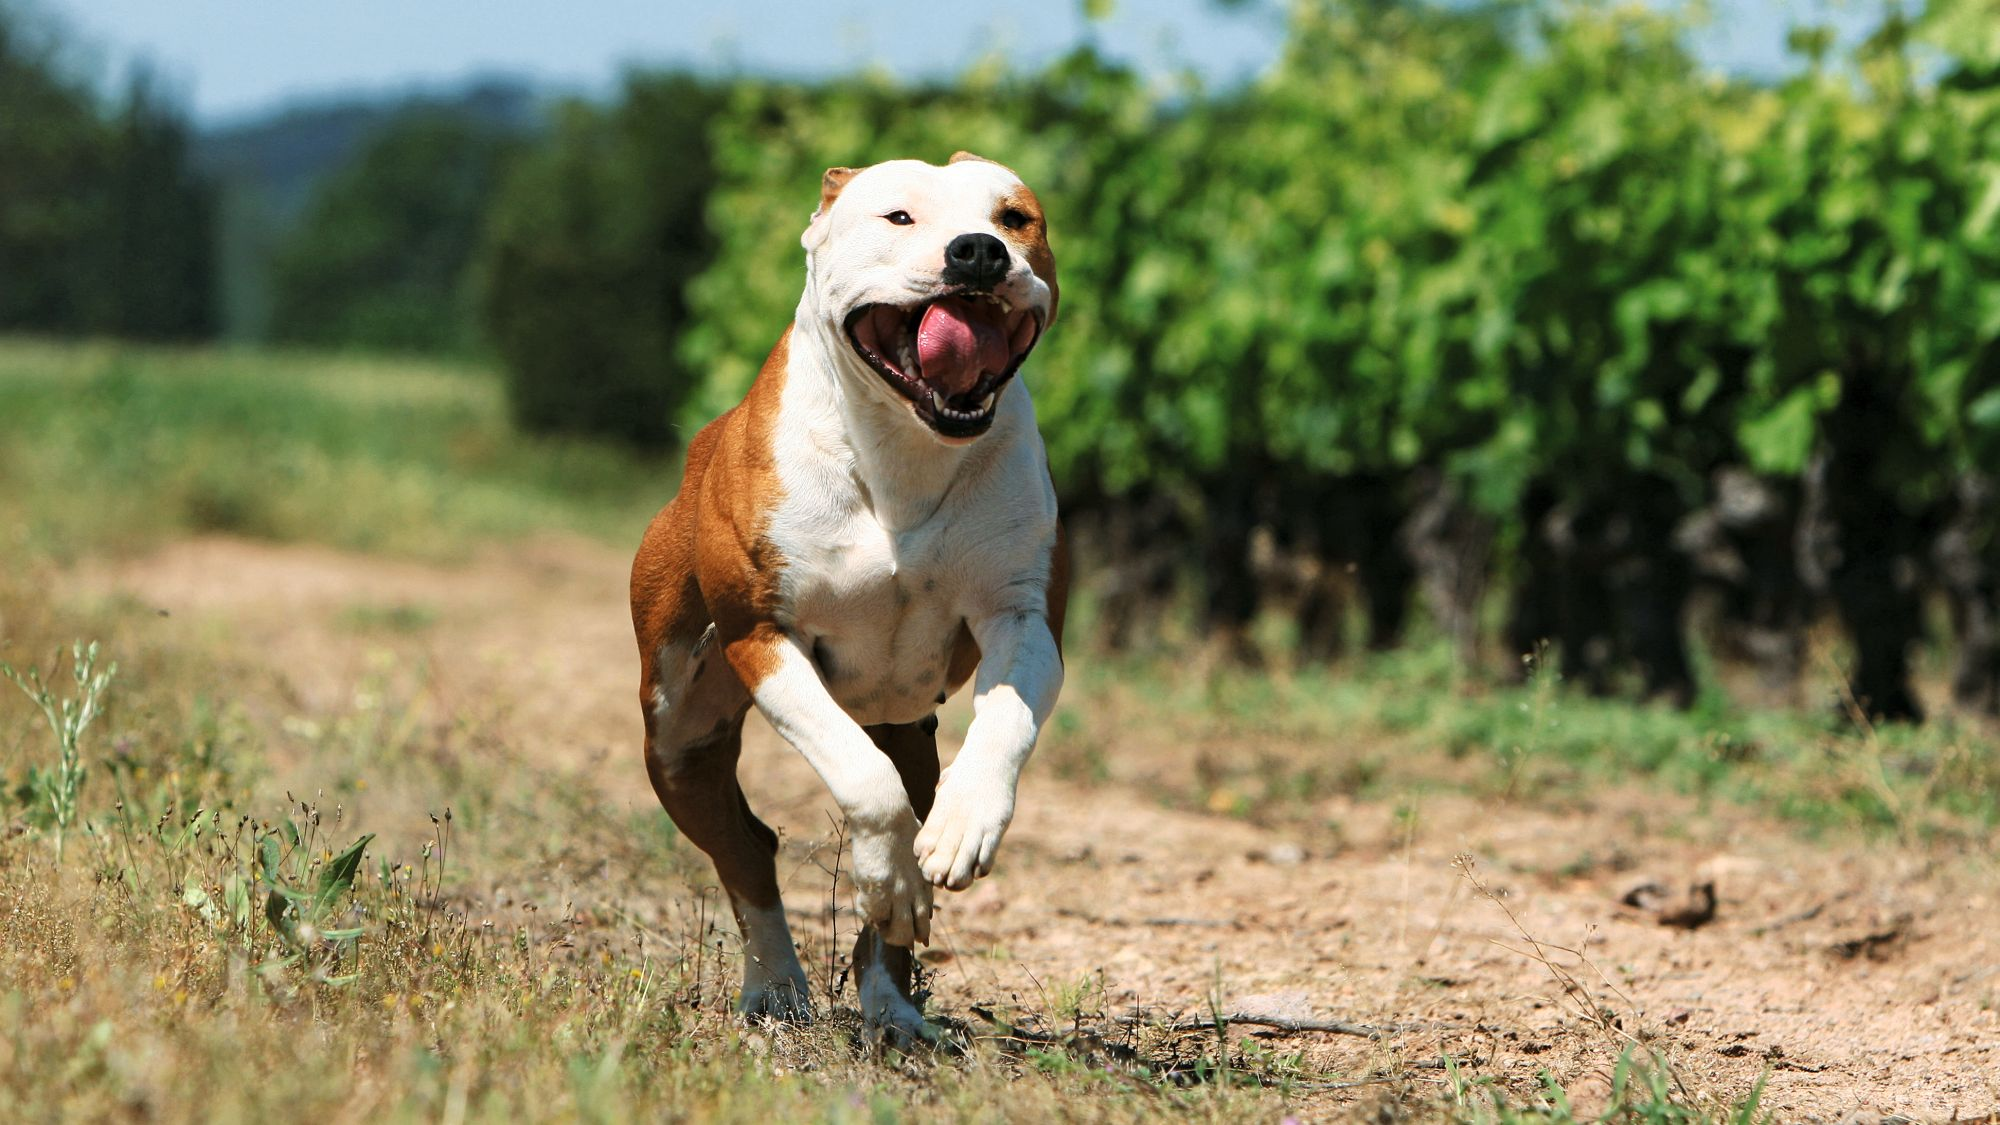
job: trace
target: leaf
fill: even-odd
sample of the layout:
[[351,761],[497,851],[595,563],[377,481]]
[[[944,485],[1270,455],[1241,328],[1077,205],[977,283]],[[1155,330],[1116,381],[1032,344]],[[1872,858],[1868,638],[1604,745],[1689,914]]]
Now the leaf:
[[182,903],[196,910],[204,919],[213,922],[219,917],[219,913],[197,874],[190,871],[184,882],[182,892]]
[[1801,387],[1788,395],[1773,408],[1761,416],[1744,422],[1738,427],[1738,440],[1751,464],[1760,473],[1795,475],[1802,470],[1810,453],[1816,435],[1817,397],[1812,387]]
[[1964,224],[1964,236],[1967,241],[1976,243],[1984,239],[1993,228],[1996,217],[2000,217],[2000,164],[1991,164],[1984,169],[1984,185]]
[[272,928],[289,946],[296,947],[300,943],[295,922],[291,916],[289,896],[282,892],[282,888],[274,888],[265,900],[265,916]]
[[1973,426],[1980,429],[2000,429],[2000,387],[1985,393],[1971,402],[1967,410],[1967,420]]
[[224,885],[224,904],[233,923],[239,927],[247,926],[250,920],[252,907],[248,885],[240,875],[232,873]]
[[374,837],[373,832],[363,836],[328,862],[321,872],[311,906],[311,917],[316,920],[324,917],[341,895],[350,888],[358,872],[364,850]]
[[275,834],[263,836],[260,843],[260,880],[269,886],[277,886],[281,858],[281,847]]

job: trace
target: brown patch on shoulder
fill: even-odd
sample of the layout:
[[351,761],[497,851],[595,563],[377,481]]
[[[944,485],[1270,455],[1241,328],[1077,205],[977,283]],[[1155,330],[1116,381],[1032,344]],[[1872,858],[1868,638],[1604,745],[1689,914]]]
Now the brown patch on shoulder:
[[[782,497],[771,436],[779,406],[789,352],[789,328],[770,354],[744,400],[705,427],[690,444],[681,491],[650,525],[634,563],[631,589],[633,618],[642,662],[641,699],[650,726],[654,663],[662,646],[670,642],[692,643],[713,620],[737,674],[751,690],[774,668],[774,658],[767,654],[782,562],[766,537],[770,515]],[[740,643],[756,634],[767,643],[745,647]]]
[[775,669],[777,657],[771,646],[781,642],[775,621],[779,608],[778,583],[784,561],[767,537],[771,514],[784,496],[777,471],[773,435],[786,374],[791,331],[789,327],[768,357],[743,402],[731,410],[716,462],[727,469],[707,476],[703,483],[697,564],[698,578],[732,667],[750,691]]
[[655,724],[654,690],[657,658],[666,644],[694,644],[712,619],[696,577],[696,565],[700,498],[706,473],[734,410],[706,425],[688,445],[681,488],[649,524],[634,559],[630,579],[630,605],[641,664],[640,701],[645,720],[648,747],[651,743]]

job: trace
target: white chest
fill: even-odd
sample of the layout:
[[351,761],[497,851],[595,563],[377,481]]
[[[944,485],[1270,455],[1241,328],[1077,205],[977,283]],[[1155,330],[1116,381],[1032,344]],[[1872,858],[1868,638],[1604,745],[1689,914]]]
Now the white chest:
[[914,531],[892,532],[865,512],[821,524],[818,534],[798,539],[789,550],[782,589],[794,631],[809,646],[830,694],[861,723],[913,721],[933,711],[945,689],[952,651],[964,621],[963,592],[969,570],[946,526],[928,526]]
[[945,693],[954,652],[967,629],[993,615],[1043,607],[1056,507],[1030,405],[1022,388],[1011,389],[993,430],[974,447],[948,451],[920,432],[899,405],[880,417],[857,407],[843,411],[827,377],[802,367],[796,350],[774,439],[782,494],[765,532],[785,564],[778,587],[785,627],[810,650],[829,694],[860,724],[915,721],[933,712]]

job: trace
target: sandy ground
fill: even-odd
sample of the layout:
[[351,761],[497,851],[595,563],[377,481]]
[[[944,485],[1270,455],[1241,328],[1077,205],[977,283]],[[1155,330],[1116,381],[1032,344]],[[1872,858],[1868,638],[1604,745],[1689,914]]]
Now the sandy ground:
[[[1319,812],[1341,823],[1340,841],[1292,838],[1237,819],[1163,808],[1145,784],[1151,772],[1181,769],[1187,754],[1138,732],[1112,749],[1111,781],[1078,785],[1031,767],[996,875],[943,902],[930,960],[934,1011],[969,1019],[972,1006],[1046,1012],[1077,993],[1100,1028],[1136,1013],[1163,1020],[1222,1012],[1367,1025],[1382,1037],[1234,1025],[1229,1034],[1281,1054],[1301,1052],[1314,1084],[1301,1103],[1312,1114],[1442,1093],[1441,1055],[1523,1093],[1547,1070],[1581,1103],[1602,1095],[1619,1049],[1636,1040],[1665,1053],[1691,1095],[1728,1101],[1764,1079],[1763,1105],[1781,1120],[2000,1120],[2000,881],[1993,855],[1924,852],[1850,838],[1808,840],[1791,827],[1729,808],[1705,810],[1642,789],[1598,793],[1581,809],[1430,796],[1411,817],[1386,804],[1335,801]],[[180,543],[149,557],[76,570],[64,597],[125,599],[181,628],[260,652],[297,701],[333,706],[385,648],[428,668],[435,706],[481,711],[550,776],[596,783],[614,803],[652,805],[639,763],[636,670],[625,606],[626,558],[599,546],[561,540],[496,551],[462,567],[438,567],[211,537]],[[786,835],[787,894],[802,936],[825,945],[829,806],[814,776],[754,717],[743,772],[753,805]],[[1620,901],[1648,877],[1667,885],[1670,901],[1695,882],[1714,882],[1714,920],[1691,930],[1661,924],[1659,909]],[[401,628],[356,628],[356,621],[401,613]],[[1073,690],[1063,706],[1091,706]]]

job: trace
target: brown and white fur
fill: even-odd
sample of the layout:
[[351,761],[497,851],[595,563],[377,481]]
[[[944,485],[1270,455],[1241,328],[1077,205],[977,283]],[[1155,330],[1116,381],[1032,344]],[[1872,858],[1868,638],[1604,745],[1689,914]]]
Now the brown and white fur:
[[[820,205],[802,236],[808,276],[793,325],[779,341],[744,400],[703,429],[690,444],[681,490],[649,526],[634,565],[630,595],[641,660],[646,763],[656,794],[682,832],[710,856],[732,903],[745,948],[741,1012],[785,1019],[810,1018],[808,987],[787,922],[775,869],[776,835],[751,812],[736,777],[742,723],[752,703],[820,775],[849,822],[856,909],[863,926],[853,954],[859,997],[870,1030],[902,1039],[933,1036],[909,998],[913,943],[929,941],[934,886],[960,890],[988,872],[1013,812],[1017,780],[1060,689],[1068,558],[1029,393],[1012,378],[1026,348],[989,392],[986,379],[944,412],[894,377],[906,366],[866,354],[853,326],[871,310],[890,305],[919,317],[933,300],[968,288],[951,280],[946,251],[962,234],[992,235],[1006,251],[974,296],[1004,308],[1029,348],[1055,316],[1058,289],[1039,202],[1007,167],[960,152],[944,167],[906,160],[826,173]],[[953,766],[939,775],[935,709],[976,671],[973,722]]]

